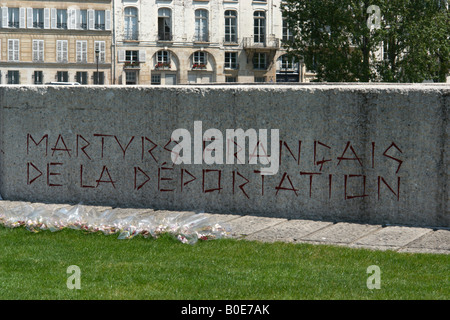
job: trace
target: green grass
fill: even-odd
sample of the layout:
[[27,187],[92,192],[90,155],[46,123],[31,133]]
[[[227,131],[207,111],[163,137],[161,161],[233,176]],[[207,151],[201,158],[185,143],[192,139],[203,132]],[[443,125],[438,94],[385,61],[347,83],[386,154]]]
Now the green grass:
[[[277,243],[273,244],[228,239],[209,241],[201,241],[194,245],[183,244],[167,235],[157,240],[139,237],[129,240],[118,240],[117,235],[89,234],[75,230],[65,230],[53,233],[46,231],[34,234],[22,228],[12,229],[0,227],[0,299],[190,299],[355,299],[450,299],[449,273],[450,269],[450,255],[444,255],[383,252],[319,245]],[[66,271],[69,265],[78,265],[81,270],[81,290],[69,290],[65,284],[69,275]],[[368,290],[366,283],[368,276],[366,270],[369,265],[378,265],[381,270],[381,289]]]

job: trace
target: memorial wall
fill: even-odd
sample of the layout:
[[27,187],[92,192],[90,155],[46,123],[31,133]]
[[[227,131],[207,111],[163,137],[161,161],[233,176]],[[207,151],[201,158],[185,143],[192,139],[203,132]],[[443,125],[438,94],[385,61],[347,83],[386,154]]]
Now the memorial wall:
[[319,84],[313,85],[232,85],[153,87],[109,86],[0,86],[0,193],[3,199],[57,203],[76,203],[203,212],[249,214],[282,218],[445,227],[450,227],[448,184],[448,120],[450,87],[446,85]]

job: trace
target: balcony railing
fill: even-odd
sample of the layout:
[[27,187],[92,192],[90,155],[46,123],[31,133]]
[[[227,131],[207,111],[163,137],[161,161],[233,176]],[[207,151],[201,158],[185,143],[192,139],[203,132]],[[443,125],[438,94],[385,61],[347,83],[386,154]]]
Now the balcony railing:
[[8,27],[13,28],[19,28],[19,22],[17,21],[18,22],[13,21],[9,21],[8,23]]
[[243,48],[246,49],[256,49],[260,48],[271,49],[279,49],[280,47],[280,39],[273,37],[263,37],[259,36],[255,37],[256,36],[252,37],[247,37],[243,38]]
[[44,22],[33,22],[33,28],[44,28]]
[[67,23],[57,23],[56,27],[59,29],[67,29]]
[[96,23],[94,27],[95,27],[96,30],[105,30],[105,24],[98,24]]

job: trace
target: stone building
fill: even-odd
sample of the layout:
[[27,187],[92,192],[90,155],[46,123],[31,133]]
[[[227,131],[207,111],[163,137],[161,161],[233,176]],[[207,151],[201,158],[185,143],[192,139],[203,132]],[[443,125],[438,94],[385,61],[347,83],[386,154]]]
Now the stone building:
[[303,67],[284,58],[281,44],[282,38],[289,36],[289,29],[283,22],[280,6],[281,0],[113,0],[114,23],[113,30],[113,64],[114,84],[148,84],[158,85],[219,82],[251,82],[302,81],[311,76],[306,73]]
[[0,6],[0,84],[39,84],[58,81],[69,82],[78,82],[82,84],[110,84],[112,79],[111,47],[112,37],[112,25],[111,0],[80,0],[60,1],[32,0],[2,0]]

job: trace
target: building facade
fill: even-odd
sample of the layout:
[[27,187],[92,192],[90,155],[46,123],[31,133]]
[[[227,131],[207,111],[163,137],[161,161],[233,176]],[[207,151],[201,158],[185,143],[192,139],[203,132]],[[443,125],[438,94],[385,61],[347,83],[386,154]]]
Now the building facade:
[[114,22],[113,41],[114,62],[113,67],[114,83],[119,84],[164,85],[221,82],[249,82],[304,81],[308,76],[303,67],[283,57],[282,38],[290,36],[288,27],[284,24],[280,8],[281,0],[113,0]]
[[37,0],[1,0],[0,11],[0,84],[42,84],[52,82],[78,82],[82,84],[118,84],[163,85],[220,82],[303,82],[313,78],[313,73],[307,73],[303,65],[286,59],[281,41],[290,36],[289,29],[283,20],[280,8],[281,0],[71,0],[67,1]]
[[82,84],[108,84],[112,83],[111,61],[112,25],[111,0],[78,0],[62,1],[2,0],[0,10],[0,78],[1,84],[41,84],[51,82],[78,82]]

